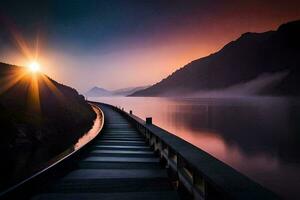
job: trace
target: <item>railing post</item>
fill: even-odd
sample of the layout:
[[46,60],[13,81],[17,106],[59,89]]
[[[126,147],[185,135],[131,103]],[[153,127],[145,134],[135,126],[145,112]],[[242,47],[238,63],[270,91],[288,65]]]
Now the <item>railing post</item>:
[[131,116],[132,114],[132,110],[131,109],[129,113],[130,113]]
[[146,124],[151,125],[152,123],[152,117],[147,117],[146,120]]
[[204,179],[203,176],[196,172],[194,172],[193,175],[193,183],[194,189],[195,189],[193,193],[194,193],[194,198],[197,199],[206,199],[206,184]]
[[186,161],[181,155],[177,155],[177,165],[179,180],[179,189],[180,191],[190,195],[189,199],[190,198],[194,197],[193,191],[193,187],[194,179],[193,181],[194,175],[193,177],[194,172],[193,170]]

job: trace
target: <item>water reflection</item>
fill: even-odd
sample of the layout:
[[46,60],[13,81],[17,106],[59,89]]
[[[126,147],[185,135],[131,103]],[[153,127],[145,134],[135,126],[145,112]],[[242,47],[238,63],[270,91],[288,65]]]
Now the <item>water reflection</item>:
[[91,105],[94,111],[97,115],[97,117],[94,122],[93,126],[86,134],[82,136],[74,146],[74,150],[78,150],[79,149],[89,142],[94,138],[95,138],[102,128],[104,122],[102,117],[103,117],[101,112],[100,112],[99,108],[93,105]]
[[143,118],[153,116],[153,122],[158,125],[211,154],[221,160],[267,187],[287,198],[300,199],[297,190],[300,185],[300,150],[299,152],[300,137],[299,133],[300,127],[298,123],[300,118],[300,105],[297,99],[265,98],[225,99],[178,99],[156,98],[140,98],[127,97],[123,98],[104,98],[92,99],[123,107],[127,110],[132,109],[135,114]]

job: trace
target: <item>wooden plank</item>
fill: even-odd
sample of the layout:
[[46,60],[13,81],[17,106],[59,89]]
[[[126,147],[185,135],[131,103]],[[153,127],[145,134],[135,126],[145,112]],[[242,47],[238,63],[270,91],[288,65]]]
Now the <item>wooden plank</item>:
[[136,150],[132,151],[133,150],[129,151],[131,150],[95,150],[90,153],[109,153],[124,154],[151,154],[152,156],[153,152],[151,151],[140,151]]
[[126,157],[101,157],[91,156],[87,158],[82,161],[99,162],[154,162],[158,163],[159,161],[159,159],[157,158],[146,158],[148,157],[142,158]]
[[79,169],[73,171],[63,178],[63,180],[74,179],[113,179],[120,178],[118,179],[125,178],[167,178],[167,174],[165,170],[159,169],[132,169],[83,169]]
[[168,191],[166,192],[138,192],[116,193],[76,193],[68,194],[58,193],[42,194],[37,196],[32,200],[66,200],[64,199],[73,200],[83,200],[81,199],[97,200],[101,199],[102,200],[142,200],[140,199],[147,200],[155,200],[159,199],[170,200],[174,200],[179,199],[176,193],[172,191]]

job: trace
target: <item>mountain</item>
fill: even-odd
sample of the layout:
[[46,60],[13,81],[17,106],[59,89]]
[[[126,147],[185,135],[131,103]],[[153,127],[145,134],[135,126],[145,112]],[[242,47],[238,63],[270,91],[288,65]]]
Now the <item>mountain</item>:
[[115,90],[107,90],[102,88],[96,87],[94,87],[88,91],[85,95],[88,97],[102,97],[119,96],[127,96],[132,94],[140,90],[143,90],[149,87],[150,86],[140,86],[138,87],[133,87],[123,88]]
[[0,63],[0,154],[2,161],[0,168],[0,189],[3,183],[8,184],[13,179],[19,178],[26,173],[25,171],[36,167],[73,146],[81,136],[85,134],[92,126],[96,115],[89,104],[85,100],[83,96],[78,94],[77,90],[61,84],[41,73],[35,73],[29,72],[26,68]]
[[88,91],[85,95],[89,97],[100,97],[107,96],[111,96],[113,95],[112,92],[102,88],[96,87],[94,87]]
[[[256,94],[287,95],[300,95],[300,91],[298,87],[300,82],[300,20],[281,25],[276,31],[270,31],[262,33],[244,33],[238,39],[227,44],[219,51],[206,57],[195,60],[178,70],[158,83],[146,89],[134,93],[132,96],[177,96],[199,94],[211,91],[220,91],[225,90],[231,87],[242,86],[248,82],[252,82],[263,77],[271,78],[273,75],[279,77],[278,74],[282,74],[282,78],[273,78],[275,81],[261,81],[266,85],[259,85],[258,89],[253,88],[250,90]],[[245,89],[241,88],[242,92]]]
[[132,94],[138,91],[143,90],[149,87],[150,86],[140,86],[138,87],[134,87],[124,88],[116,90],[113,91],[113,94],[117,96],[127,96]]

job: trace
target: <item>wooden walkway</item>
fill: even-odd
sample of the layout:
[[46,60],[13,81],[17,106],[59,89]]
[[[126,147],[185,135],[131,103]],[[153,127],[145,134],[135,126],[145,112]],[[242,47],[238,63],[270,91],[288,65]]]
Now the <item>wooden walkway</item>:
[[162,168],[159,162],[159,159],[145,141],[144,137],[140,135],[138,131],[134,128],[131,125],[120,113],[115,111],[110,107],[101,105],[101,108],[104,113],[105,119],[104,128],[91,144],[88,152],[84,157],[79,160],[78,165],[70,172],[57,181],[42,192],[32,198],[36,200],[45,199],[105,199],[141,199],[145,200],[152,199],[178,199],[177,192],[171,186],[168,177],[166,169]]

